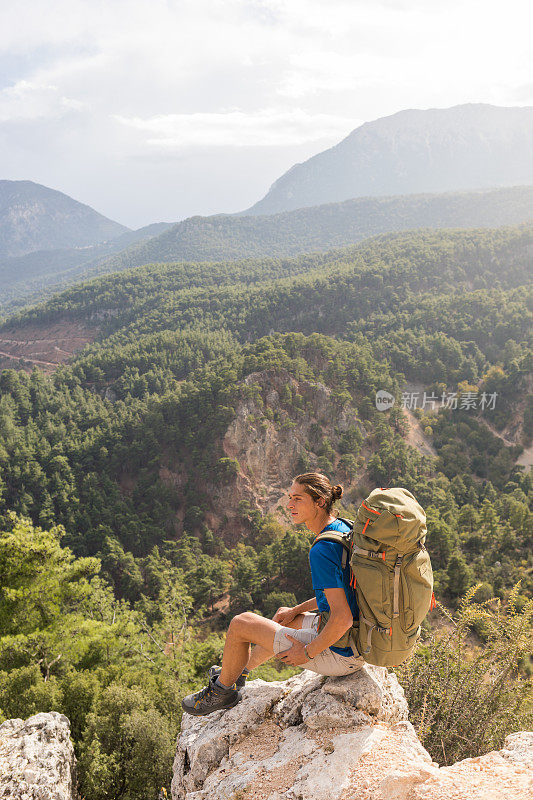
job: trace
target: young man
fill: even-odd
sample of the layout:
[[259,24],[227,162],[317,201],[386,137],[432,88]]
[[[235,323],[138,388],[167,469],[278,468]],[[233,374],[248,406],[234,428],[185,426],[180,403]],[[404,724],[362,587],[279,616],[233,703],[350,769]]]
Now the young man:
[[[249,672],[275,655],[286,664],[305,668],[323,675],[346,675],[361,668],[365,661],[349,648],[338,648],[333,645],[352,625],[358,613],[354,590],[350,585],[350,571],[348,563],[342,568],[342,547],[340,543],[320,540],[311,548],[309,558],[315,596],[292,608],[281,607],[271,620],[249,611],[233,617],[227,633],[221,668],[211,667],[209,684],[198,692],[185,697],[182,702],[183,711],[195,715],[205,715],[221,709],[231,708],[241,700],[239,688],[243,686]],[[287,507],[295,524],[303,524],[317,536],[326,530],[347,531],[348,527],[331,513],[333,503],[342,496],[342,486],[332,486],[327,478],[320,473],[306,473],[296,477],[289,490]],[[322,631],[318,633],[319,613],[329,611],[330,615]],[[256,645],[250,656],[251,643]]]

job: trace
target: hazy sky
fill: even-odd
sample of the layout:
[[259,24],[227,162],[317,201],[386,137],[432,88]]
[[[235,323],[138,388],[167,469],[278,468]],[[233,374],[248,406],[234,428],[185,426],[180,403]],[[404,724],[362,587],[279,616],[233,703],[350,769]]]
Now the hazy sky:
[[132,228],[156,221],[173,221],[195,214],[239,211],[257,201],[287,168],[337,142],[361,123],[407,108],[446,107],[467,102],[486,102],[498,105],[533,105],[533,68],[532,23],[529,0],[334,0],[18,0],[11,3],[1,0],[0,13],[0,179],[30,179],[62,191]]

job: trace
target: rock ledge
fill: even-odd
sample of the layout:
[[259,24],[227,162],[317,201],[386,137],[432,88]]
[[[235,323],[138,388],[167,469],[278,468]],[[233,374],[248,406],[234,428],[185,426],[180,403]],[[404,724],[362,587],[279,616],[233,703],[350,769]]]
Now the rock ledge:
[[340,678],[328,678],[306,671],[286,681],[270,682],[255,680],[247,684],[242,701],[232,709],[197,718],[184,714],[175,758],[172,791],[172,800],[526,800],[532,788],[533,733],[515,733],[507,737],[504,749],[441,769],[422,746],[408,718],[407,702],[395,675],[382,668],[367,665],[359,673]]
[[17,798],[17,800],[72,800],[76,797],[75,782],[75,759],[73,747],[70,737],[70,727],[68,718],[57,712],[35,714],[24,721],[20,719],[10,719],[0,725],[0,798]]

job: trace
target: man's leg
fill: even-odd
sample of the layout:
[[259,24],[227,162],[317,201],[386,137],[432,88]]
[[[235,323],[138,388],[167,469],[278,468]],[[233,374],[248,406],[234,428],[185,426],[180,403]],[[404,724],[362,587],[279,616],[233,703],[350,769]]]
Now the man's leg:
[[[273,657],[274,653],[257,644],[252,648],[250,657],[246,666],[247,670],[250,672]],[[284,627],[289,627],[293,629],[301,629],[304,618],[304,614],[298,614],[291,623],[285,623]]]
[[[274,641],[276,633],[283,630],[283,625],[250,612],[246,612],[233,618],[228,630],[220,674],[217,679],[216,673],[210,674],[209,684],[201,690],[182,699],[182,709],[192,715],[201,716],[225,709],[233,708],[241,699],[241,693],[237,688],[233,688],[235,681],[239,678],[246,663],[250,661],[250,644],[255,643],[259,649],[252,663],[262,663],[274,655]],[[300,615],[292,621],[290,627],[297,629],[301,627],[306,615]]]
[[[219,682],[226,686],[232,686],[245,668],[252,669],[273,657],[274,653],[273,646],[274,636],[280,625],[252,612],[245,612],[233,618],[231,622],[227,633],[222,662],[222,667],[219,677]],[[301,627],[305,615],[298,615],[288,627],[297,629]],[[253,657],[250,657],[250,644],[255,644],[260,647],[254,650]]]

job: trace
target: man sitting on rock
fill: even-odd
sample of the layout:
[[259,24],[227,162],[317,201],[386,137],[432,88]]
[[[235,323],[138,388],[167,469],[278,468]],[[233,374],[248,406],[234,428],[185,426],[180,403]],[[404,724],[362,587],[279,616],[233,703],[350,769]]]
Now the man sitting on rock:
[[[241,691],[249,672],[276,655],[286,664],[300,666],[323,675],[334,676],[347,675],[361,668],[365,661],[349,647],[333,646],[358,617],[358,609],[354,590],[350,584],[350,570],[349,563],[342,567],[343,545],[339,542],[320,540],[311,548],[309,556],[314,597],[292,608],[281,607],[271,620],[251,612],[241,613],[232,619],[227,633],[221,667],[213,666],[209,671],[209,684],[203,689],[182,699],[182,707],[187,713],[200,716],[235,706],[241,699]],[[343,489],[340,485],[332,486],[327,477],[320,473],[305,473],[295,477],[288,493],[289,501],[287,505],[294,524],[303,524],[317,536],[327,530],[348,532],[348,526],[331,513],[333,503],[342,496]],[[316,612],[330,612],[325,627],[318,633],[320,614]],[[257,645],[250,654],[251,643]]]

